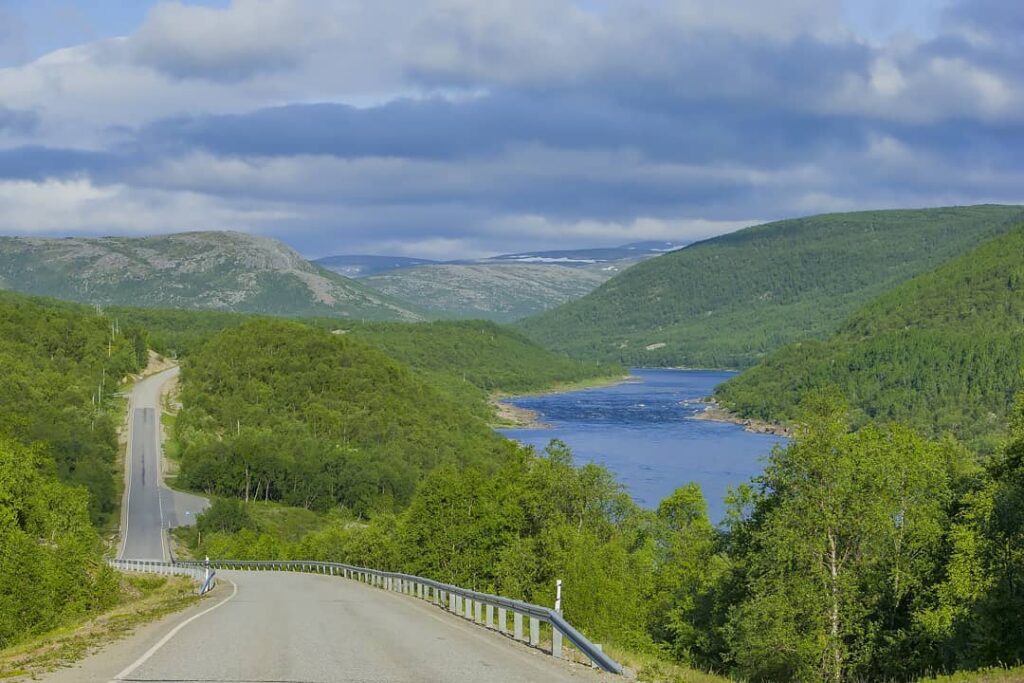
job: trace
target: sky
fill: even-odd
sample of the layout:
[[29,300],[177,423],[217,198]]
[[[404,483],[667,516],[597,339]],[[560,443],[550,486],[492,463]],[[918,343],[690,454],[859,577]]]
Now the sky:
[[281,239],[309,257],[362,252],[451,259],[544,249],[614,245],[640,240],[695,240],[769,220],[834,211],[1024,201],[1024,3],[1014,0],[381,0],[210,0],[203,2],[0,0],[0,233],[39,236],[140,235],[191,230],[234,229]]

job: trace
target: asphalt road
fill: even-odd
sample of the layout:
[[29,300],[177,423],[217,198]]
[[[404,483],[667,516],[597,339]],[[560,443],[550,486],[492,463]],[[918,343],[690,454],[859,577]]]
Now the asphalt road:
[[179,369],[175,367],[150,376],[136,383],[130,398],[131,421],[127,455],[128,483],[124,516],[124,536],[120,557],[126,559],[169,560],[168,541],[164,530],[193,523],[194,517],[208,505],[208,501],[201,497],[173,491],[163,485],[160,440],[160,398],[162,386],[178,374]]
[[[196,608],[113,646],[75,666],[44,678],[55,683],[106,683],[110,681],[170,681],[252,683],[434,683],[559,683],[601,681],[609,683],[620,679],[581,665],[561,662],[409,596],[391,593],[338,577],[278,572],[221,572],[219,588]],[[166,635],[182,622],[186,625],[165,641]]]
[[[413,597],[384,591],[338,577],[282,572],[219,572],[219,586],[192,608],[140,628],[130,637],[108,645],[74,665],[40,678],[55,683],[108,683],[114,681],[221,683],[481,683],[560,683],[621,680],[586,666],[559,661]],[[130,559],[167,558],[163,529],[189,520],[207,504],[203,498],[172,492],[161,485],[159,439],[160,387],[177,372],[176,368],[138,382],[131,396],[130,477],[123,556]]]

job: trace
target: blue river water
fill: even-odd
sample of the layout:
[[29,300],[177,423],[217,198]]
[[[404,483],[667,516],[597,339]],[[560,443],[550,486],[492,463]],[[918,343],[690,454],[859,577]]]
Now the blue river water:
[[555,394],[514,398],[509,403],[539,413],[539,421],[551,427],[539,429],[502,429],[502,434],[542,450],[553,439],[560,439],[570,446],[578,463],[596,462],[612,470],[639,505],[652,508],[679,486],[694,480],[702,486],[712,521],[720,521],[724,514],[724,497],[729,486],[745,482],[762,471],[763,459],[775,444],[786,440],[778,436],[748,433],[739,425],[694,419],[704,406],[687,402],[710,396],[715,386],[733,376],[730,372],[662,369],[633,369],[631,379],[619,385]]

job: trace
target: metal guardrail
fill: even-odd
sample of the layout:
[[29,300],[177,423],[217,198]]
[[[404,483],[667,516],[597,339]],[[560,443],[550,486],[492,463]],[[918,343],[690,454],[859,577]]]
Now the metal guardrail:
[[216,585],[215,572],[213,568],[199,563],[181,563],[145,560],[108,559],[106,563],[113,568],[123,571],[153,573],[167,575],[174,575],[190,577],[199,583],[198,595],[202,595],[211,590]]
[[[534,604],[470,590],[417,576],[371,569],[338,563],[303,561],[251,561],[209,560],[208,563],[192,561],[178,561],[174,566],[179,568],[202,569],[208,566],[223,569],[269,571],[297,571],[339,576],[422,599],[483,626],[508,635],[508,612],[512,613],[514,626],[510,635],[516,640],[539,648],[541,622],[549,624],[552,632],[552,656],[563,658],[562,640],[566,639],[598,667],[606,672],[622,674],[621,666],[567,622],[559,611]],[[529,638],[523,637],[524,618],[529,620]]]

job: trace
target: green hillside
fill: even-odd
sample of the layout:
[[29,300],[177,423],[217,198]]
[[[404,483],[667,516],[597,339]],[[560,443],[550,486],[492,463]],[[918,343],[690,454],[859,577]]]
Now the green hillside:
[[44,239],[0,236],[0,288],[93,304],[238,311],[292,317],[320,315],[374,319],[419,320],[420,314],[374,290],[308,262],[290,248],[278,241],[236,232],[197,232],[138,238],[106,238]]
[[183,370],[182,409],[175,432],[181,448],[181,483],[197,490],[252,499],[278,500],[296,506],[324,510],[340,504],[360,513],[408,501],[420,476],[442,463],[488,463],[503,445],[481,417],[441,393],[410,370],[364,342],[294,322],[264,319],[222,332],[189,356]]
[[139,367],[146,350],[137,331],[114,327],[112,321],[82,306],[0,292],[0,649],[44,631],[93,614],[122,599],[120,581],[102,562],[103,545],[92,523],[104,525],[117,509],[118,489],[115,481],[117,446],[115,426],[123,417],[122,404],[111,396],[122,388],[121,378]]
[[94,522],[101,523],[117,506],[114,472],[116,449],[115,425],[122,419],[119,407],[110,400],[113,393],[122,390],[121,379],[138,369],[147,354],[141,332],[128,326],[114,327],[115,321],[83,306],[0,291],[0,434],[26,444],[39,444],[61,480],[89,489],[89,509]]
[[[513,329],[486,321],[446,321],[417,323],[340,321],[335,318],[315,318],[302,321],[326,330],[358,339],[381,350],[393,359],[411,368],[430,383],[474,409],[479,415],[490,415],[485,399],[490,392],[517,393],[549,389],[558,386],[621,376],[626,369],[616,364],[583,362],[543,349]],[[160,353],[177,357],[187,356],[218,333],[250,322],[269,318],[245,314],[204,311],[111,307],[105,310],[110,317],[144,330],[149,344]]]
[[770,223],[711,239],[634,266],[583,298],[521,322],[518,328],[541,345],[582,358],[618,361],[629,365],[719,367],[747,367],[755,364],[768,353],[792,341],[808,337],[825,339],[860,305],[1009,229],[1024,218],[1022,206],[985,206],[831,214]]
[[391,357],[416,369],[433,373],[444,373],[487,391],[498,391],[510,393],[535,391],[557,385],[625,374],[625,368],[616,364],[603,364],[581,362],[543,349],[514,330],[487,321],[447,321],[427,323],[367,323],[354,326],[349,334],[379,348]]
[[1020,228],[906,283],[861,308],[843,324],[839,332],[827,341],[796,342],[771,355],[765,362],[721,386],[716,395],[723,405],[743,416],[782,421],[792,418],[801,395],[811,388],[833,383],[844,391],[859,423],[901,420],[931,434],[950,431],[966,440],[989,439],[1003,427],[1015,391],[1022,387],[1020,369],[1024,356],[1024,228]]

